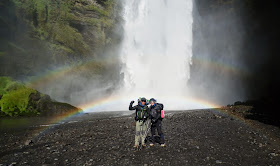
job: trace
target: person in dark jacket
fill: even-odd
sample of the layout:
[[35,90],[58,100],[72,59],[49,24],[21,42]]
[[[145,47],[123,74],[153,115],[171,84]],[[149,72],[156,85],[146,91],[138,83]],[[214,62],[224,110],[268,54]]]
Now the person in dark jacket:
[[135,143],[134,147],[137,148],[138,148],[139,144],[139,141],[141,141],[141,145],[145,147],[145,133],[147,129],[148,125],[147,120],[149,116],[149,107],[147,106],[148,104],[146,98],[141,98],[139,102],[138,101],[138,105],[134,106],[133,105],[134,101],[131,101],[130,105],[129,106],[129,110],[136,110],[135,112],[136,130],[135,139]]
[[155,130],[157,130],[157,132],[160,137],[160,142],[161,146],[165,146],[164,137],[164,135],[162,129],[162,125],[161,110],[163,110],[163,104],[157,103],[155,99],[153,98],[151,98],[150,101],[150,112],[151,126],[152,142],[151,141],[150,146],[154,146],[155,142]]

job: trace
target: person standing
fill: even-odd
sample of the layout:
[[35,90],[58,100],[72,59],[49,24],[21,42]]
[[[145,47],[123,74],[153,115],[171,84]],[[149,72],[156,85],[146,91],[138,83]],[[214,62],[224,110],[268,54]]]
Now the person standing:
[[148,104],[146,98],[141,98],[139,102],[138,101],[138,105],[134,106],[133,105],[134,101],[131,101],[129,106],[129,110],[136,110],[135,112],[136,130],[135,137],[135,141],[134,148],[138,148],[139,146],[139,141],[141,141],[141,145],[144,147],[146,146],[145,141],[146,134],[145,133],[147,129],[148,123],[147,125],[147,120],[149,116],[149,109]]
[[150,146],[154,146],[155,142],[155,132],[157,129],[157,132],[160,137],[160,144],[163,148],[165,146],[164,137],[164,135],[162,129],[162,121],[161,112],[163,109],[163,104],[157,103],[157,101],[153,98],[151,98],[150,101],[150,112],[151,126],[152,142],[151,141]]

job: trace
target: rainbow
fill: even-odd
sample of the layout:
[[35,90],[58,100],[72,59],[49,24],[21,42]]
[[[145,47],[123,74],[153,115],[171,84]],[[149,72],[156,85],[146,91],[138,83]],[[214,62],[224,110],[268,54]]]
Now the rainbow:
[[[117,62],[109,58],[104,60],[90,60],[84,63],[80,63],[75,65],[70,65],[58,68],[54,70],[50,70],[38,76],[31,78],[27,83],[30,87],[35,88],[43,87],[50,82],[52,82],[59,79],[63,79],[63,76],[70,74],[76,69],[80,67],[86,67],[86,65],[108,63],[113,63]],[[219,71],[236,75],[244,77],[251,77],[250,73],[244,69],[240,68],[242,67],[231,64],[225,64],[224,62],[214,61],[210,59],[206,58],[201,58],[193,57],[192,59],[195,64],[200,65],[215,71]],[[131,99],[125,98],[119,98],[119,96],[110,96],[101,98],[85,104],[78,106],[86,112],[97,112],[103,110],[107,107],[113,108],[110,110],[114,110],[114,105],[116,105],[120,102],[127,103],[127,107]],[[182,103],[186,102],[186,105],[191,104],[196,105],[198,109],[208,108],[221,108],[221,105],[201,99],[186,97],[179,96],[174,99]],[[35,137],[39,136],[47,130],[51,128],[52,126],[62,122],[72,117],[76,116],[82,112],[81,110],[72,110],[65,114],[55,117],[48,122],[49,125],[43,126],[39,131],[35,133]],[[186,107],[186,110],[193,108],[191,107]],[[221,111],[220,109],[215,110]]]
[[[173,98],[175,98],[175,100],[179,100],[181,102],[192,103],[198,106],[198,108],[203,109],[212,109],[213,111],[228,115],[230,117],[240,122],[250,126],[250,127],[258,129],[254,124],[236,115],[232,114],[226,110],[222,108],[222,106],[218,104],[201,99],[186,97],[178,96]],[[36,139],[40,139],[40,136],[46,132],[50,131],[53,127],[58,125],[71,118],[77,116],[84,111],[80,110],[72,110],[64,114],[54,117],[49,121],[48,120],[47,125],[42,125],[38,130],[34,131],[33,135],[32,140]],[[111,106],[121,101],[127,101],[128,104],[130,100],[126,98],[119,98],[119,96],[108,96],[91,102],[82,106],[83,110],[89,112],[97,112],[101,109],[107,106]],[[109,107],[113,110],[115,108],[111,107]]]
[[223,72],[231,74],[238,76],[244,77],[245,78],[252,77],[251,73],[247,70],[241,66],[239,65],[231,64],[223,62],[216,61],[209,59],[201,57],[197,58],[198,57],[193,57],[192,59],[193,63],[199,66],[202,66],[210,70],[216,71],[220,73]]
[[[111,65],[118,62],[117,60],[111,58],[107,58],[107,59],[100,60],[96,60],[94,59],[90,60],[73,65],[66,65],[62,67],[59,67],[55,69],[47,71],[31,78],[31,79],[26,82],[27,85],[34,88],[42,87],[48,83],[54,81],[58,79],[62,79],[63,77],[64,76],[68,74],[73,73],[74,70],[79,69],[88,65],[102,65],[106,64]],[[192,59],[193,63],[191,64],[195,64],[199,66],[202,66],[210,70],[222,72],[232,74],[238,76],[244,77],[245,78],[252,77],[251,73],[240,65],[231,64],[220,61],[215,61],[208,58],[198,57],[193,56]]]
[[[115,96],[111,96],[95,100],[86,104],[78,106],[81,108],[83,108],[84,112],[95,112],[104,111],[104,108],[108,106],[111,107],[109,110],[105,110],[108,111],[113,110],[122,111],[126,111],[122,109],[119,109],[116,107],[119,103],[127,105],[127,109],[131,99],[135,98],[137,97],[121,97],[117,95],[113,95]],[[200,109],[205,108],[219,108],[222,106],[220,105],[203,100],[199,99],[182,96],[173,96],[171,97],[164,97],[167,98],[172,98],[172,102],[173,101],[177,103],[186,103],[186,105],[190,105],[190,106],[190,107],[186,109],[193,109],[194,107],[191,107],[191,104],[192,105],[196,106],[196,108]],[[163,99],[162,101],[164,103],[165,103]]]
[[58,124],[60,124],[65,121],[82,113],[83,113],[83,110],[81,109],[72,109],[74,110],[70,110],[63,114],[61,114],[51,118],[49,121],[45,122],[45,124],[41,125],[39,129],[35,130],[35,133],[34,131],[32,138],[33,136],[33,140],[34,138],[38,138],[44,133],[50,129],[54,126]]
[[108,58],[106,59],[100,60],[92,59],[85,62],[81,62],[73,65],[65,65],[61,67],[58,67],[54,69],[45,71],[44,73],[41,73],[36,76],[32,77],[28,80],[25,82],[27,86],[37,89],[36,88],[42,87],[49,83],[59,79],[63,79],[63,76],[67,76],[67,74],[71,74],[76,72],[78,75],[80,70],[81,71],[86,68],[89,67],[95,66],[97,69],[100,68],[104,67],[106,65],[110,66],[115,65],[118,61],[112,58]]
[[[214,111],[224,114],[225,114],[240,122],[245,124],[252,128],[254,128],[262,132],[262,129],[260,129],[252,123],[236,115],[231,114],[225,110],[221,108],[221,106],[211,102],[200,99],[192,98],[181,97],[176,99],[181,99],[182,101],[189,102],[194,102],[199,105],[204,107],[205,108],[210,108]],[[67,113],[53,118],[48,124],[52,124],[43,126],[38,130],[34,133],[32,140],[36,139],[40,140],[40,136],[44,133],[51,130],[53,126],[58,125],[62,122],[69,119],[69,118],[74,117],[78,115],[83,111],[79,110],[73,110]],[[84,109],[94,110],[94,108],[99,108],[103,105],[107,105],[111,103],[118,102],[119,98],[116,96],[112,97],[107,97],[97,100],[83,106],[88,107]],[[190,101],[185,101],[188,100]]]
[[26,86],[34,87],[34,88],[42,86],[47,83],[60,78],[64,75],[69,73],[74,67],[72,66],[63,66],[65,67],[61,67],[54,70],[47,71],[44,73],[40,75],[30,79],[26,84],[28,85]]
[[[44,133],[52,128],[53,126],[58,125],[69,119],[78,115],[84,112],[95,112],[102,111],[102,108],[109,106],[114,110],[114,105],[120,102],[124,102],[125,100],[128,104],[126,105],[128,105],[130,100],[126,98],[121,98],[118,96],[110,96],[95,100],[87,104],[79,106],[83,109],[71,110],[64,114],[56,116],[49,120],[46,124],[47,125],[42,125],[38,130],[37,129],[33,135],[33,138],[38,138]],[[222,106],[203,100],[199,99],[182,97],[178,98],[175,99],[179,100],[184,102],[193,103],[199,106],[198,108],[202,107],[201,108],[201,109],[206,108],[219,108]]]

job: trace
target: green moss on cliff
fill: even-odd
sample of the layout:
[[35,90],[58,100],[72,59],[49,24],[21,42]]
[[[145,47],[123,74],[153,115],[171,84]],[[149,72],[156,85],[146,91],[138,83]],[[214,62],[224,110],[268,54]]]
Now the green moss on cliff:
[[56,44],[50,44],[51,49],[56,51],[60,51],[60,50],[67,53],[73,54],[75,52],[70,48],[66,47],[62,45]]
[[36,93],[36,90],[27,87],[15,81],[8,77],[0,77],[0,93],[1,97],[0,102],[0,108],[1,114],[7,115],[10,116],[31,115],[37,114],[37,111],[31,108],[28,108],[29,97],[31,93]]
[[88,5],[87,7],[86,5],[86,10],[97,12],[99,14],[103,16],[109,16],[109,11],[105,10],[102,8],[98,6],[94,5]]
[[7,52],[0,51],[0,56],[4,56],[6,53]]
[[7,91],[7,87],[8,87],[14,82],[10,79],[12,78],[6,77],[0,77],[0,95],[2,95],[6,93]]
[[[63,67],[68,66],[77,66],[67,74],[74,78],[83,75],[85,79],[101,78],[112,72],[108,69],[111,65],[101,60],[110,57],[114,57],[116,52],[111,46],[113,42],[120,44],[121,33],[114,32],[114,26],[119,26],[120,14],[120,9],[115,7],[115,0],[60,0],[56,1],[44,0],[4,0],[0,2],[0,22],[1,26],[0,49],[0,60],[1,64],[0,68],[1,74],[24,80],[30,77],[34,77],[40,74],[53,69],[59,66]],[[6,110],[20,112],[16,105],[16,99],[9,104],[8,99],[13,100],[14,96],[18,95],[24,97],[26,87],[19,91],[16,90],[17,85],[14,86],[7,86],[11,89],[15,88],[14,92],[5,90],[0,88],[1,92],[4,96],[0,95],[5,101],[1,103]],[[119,74],[115,67],[115,73]],[[26,107],[23,104],[20,108]]]
[[[114,22],[110,16],[111,12],[112,13],[114,1],[110,0],[106,1],[101,5],[88,0],[78,0],[74,1],[70,0],[55,1],[37,0],[13,0],[14,3],[17,9],[16,11],[18,16],[24,18],[29,25],[33,28],[32,36],[40,40],[46,40],[52,44],[56,45],[55,50],[51,50],[53,51],[58,50],[57,54],[61,54],[61,51],[65,51],[66,54],[81,56],[87,55],[91,52],[99,49],[104,46],[106,40],[106,36],[104,33],[105,29],[111,28]],[[88,43],[86,41],[87,36],[83,35],[82,31],[83,30],[76,26],[92,26],[96,27],[94,31],[95,35],[91,37],[96,41],[94,46],[89,47]]]
[[[74,65],[78,62],[82,62],[88,59],[101,59],[104,54],[109,54],[105,51],[115,43],[115,45],[119,44],[120,35],[114,31],[114,26],[119,26],[120,16],[121,11],[117,6],[116,0],[62,0],[58,1],[40,0],[4,0],[0,5],[0,24],[4,26],[1,30],[2,34],[0,38],[0,61],[4,62],[0,67],[0,71],[4,71],[3,75],[8,75],[14,78],[23,78],[35,75],[50,67],[66,65]],[[9,66],[17,66],[15,69]]]
[[15,90],[11,91],[8,93],[4,94],[1,100],[0,101],[1,111],[5,113],[6,115],[13,116],[23,115],[30,114],[36,114],[36,111],[34,110],[29,110],[27,106],[28,106],[29,96],[31,93],[35,93],[36,91],[32,89],[24,87],[22,87]]
[[86,54],[89,48],[89,46],[83,41],[83,37],[82,36],[77,30],[73,28],[68,25],[61,24],[57,24],[53,26],[53,31],[52,38],[53,40],[58,42],[59,43],[63,46],[80,53],[83,55]]

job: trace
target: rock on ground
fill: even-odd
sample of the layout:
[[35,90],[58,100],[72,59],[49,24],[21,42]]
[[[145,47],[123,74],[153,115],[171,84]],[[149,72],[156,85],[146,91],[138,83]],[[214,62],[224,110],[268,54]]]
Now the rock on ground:
[[256,127],[247,122],[220,112],[215,110],[201,110],[199,111],[169,112],[163,121],[163,125],[166,137],[166,147],[155,146],[146,148],[138,151],[132,148],[134,139],[133,115],[112,118],[104,117],[96,118],[94,114],[88,114],[84,120],[78,121],[71,121],[58,125],[56,125],[46,130],[38,137],[34,137],[30,145],[30,140],[26,142],[26,136],[36,130],[34,127],[19,131],[1,133],[0,140],[0,165],[16,163],[16,165],[143,165],[210,165],[280,165],[280,145],[279,138],[271,136],[268,132],[279,132],[279,128],[260,124],[256,126],[264,126],[264,128]]

